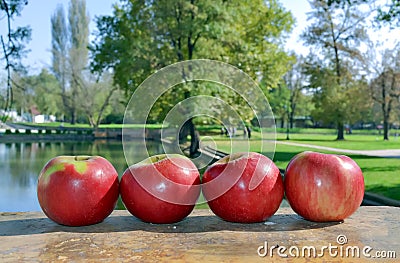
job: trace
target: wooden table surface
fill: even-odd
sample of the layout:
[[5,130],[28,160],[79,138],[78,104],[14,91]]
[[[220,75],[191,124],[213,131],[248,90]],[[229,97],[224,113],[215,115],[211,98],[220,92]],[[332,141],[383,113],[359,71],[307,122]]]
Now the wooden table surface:
[[42,212],[0,213],[0,262],[42,261],[69,262],[97,262],[101,261],[116,262],[254,262],[400,262],[400,208],[390,207],[360,207],[354,215],[340,223],[315,223],[307,221],[298,216],[289,208],[279,208],[277,213],[264,223],[248,224],[229,223],[218,218],[209,210],[194,210],[190,216],[181,222],[175,224],[159,225],[144,223],[122,210],[116,210],[102,223],[85,227],[69,227],[58,225],[47,218]]

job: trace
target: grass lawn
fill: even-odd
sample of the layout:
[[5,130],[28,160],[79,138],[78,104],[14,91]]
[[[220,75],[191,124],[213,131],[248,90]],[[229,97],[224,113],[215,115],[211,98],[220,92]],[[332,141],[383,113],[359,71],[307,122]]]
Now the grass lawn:
[[[400,159],[372,157],[357,155],[347,155],[358,163],[362,170],[365,178],[366,191],[376,193],[393,199],[400,200]],[[400,148],[400,142],[392,140],[386,142],[382,140],[378,141],[373,140],[374,136],[370,135],[353,135],[356,137],[347,136],[347,140],[342,142],[334,141],[335,135],[326,135],[320,134],[316,135],[304,134],[295,134],[293,142],[327,146],[337,148],[366,150],[379,149],[391,149]],[[216,136],[211,144],[216,145],[218,150],[229,152],[231,151],[231,142],[234,146],[234,151],[253,151],[260,152],[272,158],[272,152],[260,151],[261,141],[256,139],[252,140],[247,145],[246,141],[234,140],[232,141]],[[314,149],[287,145],[277,144],[275,153],[273,159],[277,166],[282,169],[285,169],[288,163],[293,156],[300,152]],[[278,139],[286,138],[284,134],[278,134]],[[329,151],[323,151],[317,150],[321,152],[330,153]]]

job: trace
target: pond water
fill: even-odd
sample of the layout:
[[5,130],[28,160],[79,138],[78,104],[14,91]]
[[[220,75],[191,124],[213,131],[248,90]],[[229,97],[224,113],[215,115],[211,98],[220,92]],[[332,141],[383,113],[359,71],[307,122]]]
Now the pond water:
[[[28,211],[40,211],[41,209],[37,200],[37,196],[36,192],[38,175],[47,161],[56,156],[63,155],[99,155],[108,159],[114,166],[120,176],[127,167],[121,141],[96,141],[92,142],[46,142],[0,143],[0,211],[5,212]],[[162,145],[156,142],[147,143],[149,154],[157,154],[163,152]],[[145,149],[141,151],[135,151],[133,159],[139,161],[143,160],[148,156]],[[120,202],[118,208],[122,208]]]
[[[0,212],[41,211],[36,194],[38,176],[42,168],[51,158],[61,155],[99,155],[104,157],[112,163],[120,176],[128,166],[123,151],[122,141],[103,141],[97,140],[93,142],[42,142],[0,143]],[[132,141],[129,160],[132,164],[140,161],[146,158],[150,155],[164,153],[164,149],[161,143],[153,141],[147,141],[147,153],[145,147],[141,146],[135,147],[138,142]],[[117,209],[124,209],[122,202],[118,201]],[[287,202],[284,200],[280,206],[288,206]]]

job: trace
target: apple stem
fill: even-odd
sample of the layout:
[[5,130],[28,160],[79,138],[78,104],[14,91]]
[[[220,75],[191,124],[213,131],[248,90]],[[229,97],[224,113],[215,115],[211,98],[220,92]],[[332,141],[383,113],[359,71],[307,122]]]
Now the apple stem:
[[87,156],[81,155],[83,156],[75,156],[75,161],[85,161],[90,159],[91,157],[92,156]]

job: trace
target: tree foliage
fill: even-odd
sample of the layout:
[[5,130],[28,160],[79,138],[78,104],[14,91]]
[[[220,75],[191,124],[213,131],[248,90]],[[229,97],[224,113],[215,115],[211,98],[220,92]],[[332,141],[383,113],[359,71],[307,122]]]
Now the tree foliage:
[[399,107],[400,91],[400,57],[399,44],[392,49],[386,48],[382,54],[379,54],[374,46],[369,50],[366,61],[368,61],[367,67],[373,77],[369,85],[371,97],[379,106],[381,110],[383,122],[383,140],[389,140],[389,124]]
[[[117,86],[113,85],[112,80],[112,76],[109,74],[104,74],[101,78],[96,80],[92,79],[87,82],[84,89],[82,89],[80,94],[81,98],[85,98],[84,103],[80,103],[80,111],[88,118],[89,124],[93,127],[98,127],[101,122],[103,117],[112,112],[110,105],[116,94],[118,93]],[[120,92],[118,95],[122,95]],[[117,111],[114,112],[117,113]]]
[[280,78],[284,74],[289,57],[282,49],[282,36],[290,30],[293,20],[290,14],[283,9],[276,1],[261,1],[257,0],[249,1],[244,5],[241,1],[180,0],[166,1],[132,1],[124,0],[114,6],[114,16],[104,16],[97,18],[98,37],[92,46],[92,70],[99,72],[112,68],[115,74],[114,81],[130,95],[145,78],[157,70],[170,64],[180,61],[198,58],[205,58],[221,60],[239,67],[254,78],[261,76],[267,79],[268,86],[276,86]]
[[291,128],[293,128],[294,122],[294,117],[301,111],[303,111],[303,115],[304,117],[307,110],[307,97],[303,92],[305,89],[308,78],[304,71],[304,67],[305,59],[303,56],[297,56],[295,62],[288,71],[283,78],[284,84],[289,91],[288,106],[287,114],[288,112],[288,120]]
[[378,9],[378,14],[377,19],[378,21],[382,21],[390,24],[400,26],[400,1],[398,0],[391,0],[390,2]]
[[376,11],[375,20],[379,26],[383,23],[388,23],[391,25],[400,26],[400,0],[384,0],[386,1],[377,0],[328,0],[328,5],[342,8],[348,5],[358,5],[363,3],[367,4],[371,7],[376,5],[372,11]]
[[288,116],[290,100],[290,91],[284,83],[275,88],[270,90],[268,95],[267,96],[269,102],[274,112],[275,119],[280,121],[279,127],[284,129],[284,125],[287,120],[288,122]]
[[88,64],[88,47],[89,27],[89,16],[86,11],[86,0],[71,0],[68,10],[68,16],[65,15],[63,6],[59,5],[55,11],[51,19],[52,29],[52,47],[53,63],[52,68],[59,81],[63,100],[63,104],[71,123],[75,123],[77,113],[79,106],[79,102],[82,98],[79,97],[85,87],[86,83],[84,72]]
[[[310,56],[311,60],[309,61],[311,78],[310,84],[317,93],[315,97],[316,107],[320,114],[315,115],[327,121],[336,123],[338,132],[337,139],[344,139],[344,122],[349,114],[349,110],[348,106],[351,98],[350,94],[355,92],[354,87],[359,85],[353,85],[352,80],[353,78],[351,68],[355,69],[360,67],[362,59],[362,52],[358,48],[361,42],[367,38],[365,20],[368,15],[360,11],[355,5],[344,2],[341,8],[327,0],[314,0],[310,2],[313,9],[309,16],[310,26],[307,27],[302,36],[306,43],[315,48],[314,51],[320,53],[322,57],[318,58]],[[317,68],[311,64],[318,65]]]
[[68,92],[69,72],[69,63],[67,54],[69,49],[69,36],[67,28],[66,17],[63,6],[59,4],[51,18],[51,22],[52,48],[51,50],[52,54],[52,70],[59,84],[60,88],[60,92],[62,99],[63,110],[67,112],[71,111],[69,96],[67,93]]
[[59,5],[51,18],[52,40],[52,70],[59,83],[61,99],[66,117],[71,123],[75,123],[80,115],[85,115],[92,127],[98,127],[109,103],[116,89],[108,80],[109,76],[105,75],[102,79],[95,79],[88,69],[89,62],[88,58],[89,28],[89,15],[86,10],[86,0],[71,0],[68,9],[68,15],[65,15],[63,6]]
[[41,114],[58,116],[59,117],[63,114],[62,109],[60,106],[62,104],[59,89],[58,82],[54,75],[46,69],[42,69],[40,73],[36,75],[28,75],[15,73],[13,78],[15,82],[15,102],[14,107],[20,111],[20,113],[27,113],[31,114],[32,109],[36,110]]
[[[248,1],[244,4],[237,0],[229,1],[219,0],[215,1],[207,0],[161,0],[157,1],[145,0],[123,0],[114,6],[114,16],[104,16],[97,18],[98,37],[91,47],[93,60],[92,70],[100,73],[108,69],[113,69],[115,83],[125,91],[128,97],[146,78],[156,71],[172,63],[199,58],[213,59],[230,63],[238,67],[254,78],[265,78],[268,87],[276,86],[280,78],[285,72],[289,57],[282,49],[282,38],[285,32],[290,31],[293,20],[290,14],[283,9],[276,0],[265,1],[257,0]],[[160,105],[175,105],[183,99],[187,99],[202,90],[206,95],[215,94],[222,88],[217,85],[207,85],[203,83],[185,84],[173,93],[166,94],[160,98]],[[185,124],[190,128],[182,128],[182,131],[188,131],[192,140],[190,150],[192,156],[196,150],[193,145],[198,145],[194,124],[191,117]],[[153,114],[157,121],[161,121],[162,114]],[[187,81],[186,76],[182,73],[182,80]],[[240,99],[232,97],[231,101],[240,101]],[[231,104],[239,107],[243,102]],[[153,107],[156,112],[161,108]],[[237,97],[241,94],[231,94]],[[180,133],[180,138],[186,137]]]
[[314,119],[322,121],[326,124],[337,124],[338,120],[339,120],[343,123],[355,124],[354,123],[362,119],[371,107],[370,98],[365,80],[355,80],[349,75],[346,83],[337,84],[335,70],[332,68],[324,68],[319,65],[313,64],[315,65],[309,65],[307,72],[310,76],[308,88],[314,93],[313,100],[315,107],[314,111],[312,113]]
[[[1,49],[2,51],[0,57],[5,63],[5,69],[7,73],[7,78],[4,97],[0,101],[5,112],[11,109],[14,97],[13,94],[12,71],[17,71],[23,69],[21,61],[27,51],[25,45],[30,40],[31,34],[31,30],[29,26],[13,28],[12,23],[14,17],[20,16],[24,6],[28,4],[28,0],[0,0],[0,22],[6,19],[7,36],[0,35]],[[1,116],[1,120],[5,121],[7,119],[7,115]]]

